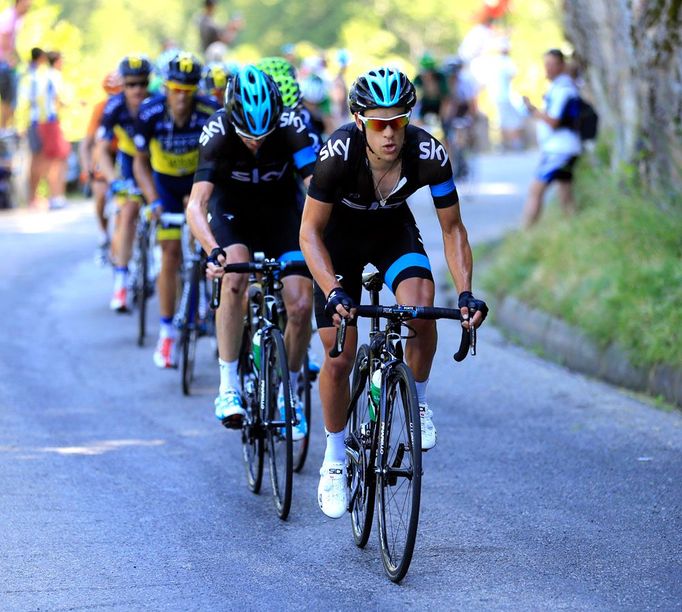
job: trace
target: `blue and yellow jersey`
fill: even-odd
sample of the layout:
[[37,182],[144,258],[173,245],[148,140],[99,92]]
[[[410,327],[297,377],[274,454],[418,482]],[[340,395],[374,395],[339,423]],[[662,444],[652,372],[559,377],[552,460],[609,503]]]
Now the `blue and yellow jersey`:
[[97,139],[103,139],[110,143],[117,139],[119,152],[132,157],[136,154],[136,148],[133,140],[135,133],[135,119],[130,112],[126,104],[124,93],[119,93],[109,98],[105,107],[97,135]]
[[189,121],[182,127],[176,126],[168,111],[166,95],[158,95],[143,102],[138,117],[134,142],[138,151],[149,154],[152,168],[156,173],[175,177],[192,176],[197,168],[199,156],[199,139],[204,125],[220,106],[211,98],[203,96],[196,96]]

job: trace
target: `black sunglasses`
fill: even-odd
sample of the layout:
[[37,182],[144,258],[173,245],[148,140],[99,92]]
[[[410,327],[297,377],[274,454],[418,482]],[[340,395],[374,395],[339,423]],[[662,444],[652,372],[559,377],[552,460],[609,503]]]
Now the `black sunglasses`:
[[145,88],[148,86],[149,82],[148,80],[143,80],[145,81],[128,81],[124,83],[125,87],[128,88],[134,88],[136,87]]

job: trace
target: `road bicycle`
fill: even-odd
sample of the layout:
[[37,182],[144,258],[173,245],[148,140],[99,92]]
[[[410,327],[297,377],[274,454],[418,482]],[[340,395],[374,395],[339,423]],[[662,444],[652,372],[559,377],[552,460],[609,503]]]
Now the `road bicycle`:
[[[246,414],[241,426],[241,435],[248,488],[255,493],[260,493],[263,474],[264,456],[267,451],[273,497],[278,515],[283,520],[287,519],[291,504],[294,470],[302,468],[307,452],[310,428],[310,419],[307,434],[302,441],[293,442],[292,427],[297,424],[293,401],[292,391],[303,394],[302,399],[307,403],[304,409],[308,418],[310,414],[310,380],[306,380],[295,390],[290,389],[289,369],[284,342],[284,330],[286,323],[286,313],[281,293],[283,287],[280,277],[285,270],[306,271],[305,263],[301,261],[282,262],[256,254],[253,262],[224,265],[225,273],[250,273],[247,310],[238,363],[242,397]],[[219,305],[220,279],[214,279],[211,306],[215,310]],[[304,377],[308,377],[307,360],[305,358]],[[282,410],[278,405],[278,397],[282,404]]]
[[177,348],[180,358],[180,370],[182,391],[184,395],[189,395],[194,378],[196,351],[199,338],[204,337],[214,337],[215,327],[213,312],[209,307],[209,303],[211,296],[211,289],[205,275],[206,259],[200,244],[193,239],[189,226],[185,223],[182,228],[181,240],[182,258],[182,288],[178,305],[174,319],[174,324],[179,331]]
[[[422,465],[421,434],[419,408],[413,374],[403,360],[402,329],[412,319],[461,319],[460,311],[455,309],[398,305],[379,306],[379,295],[383,282],[381,275],[375,272],[363,275],[363,284],[370,294],[371,304],[357,307],[355,316],[370,318],[369,344],[363,344],[358,348],[352,374],[351,398],[347,409],[346,448],[348,467],[349,509],[355,545],[362,548],[366,545],[371,531],[376,504],[380,545],[384,571],[392,581],[399,582],[408,571],[415,545],[420,507]],[[470,349],[473,355],[476,349],[476,331],[472,326],[470,330],[462,329],[461,344],[453,359],[463,361]],[[330,357],[337,357],[343,350],[347,321],[342,319]],[[385,327],[381,330],[380,319],[386,319]]]

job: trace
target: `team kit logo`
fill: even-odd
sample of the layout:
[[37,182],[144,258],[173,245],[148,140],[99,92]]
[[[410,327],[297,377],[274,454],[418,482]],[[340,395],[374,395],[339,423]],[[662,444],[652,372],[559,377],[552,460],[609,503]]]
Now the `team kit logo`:
[[449,159],[447,152],[442,144],[438,143],[432,138],[428,141],[419,143],[420,159],[427,160],[439,160],[441,167],[445,166]]

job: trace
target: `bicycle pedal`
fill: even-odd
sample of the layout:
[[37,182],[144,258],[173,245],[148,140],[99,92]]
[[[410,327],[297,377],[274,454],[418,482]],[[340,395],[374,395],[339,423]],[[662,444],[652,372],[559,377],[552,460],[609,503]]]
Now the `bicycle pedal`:
[[232,415],[232,416],[224,418],[221,420],[223,426],[228,429],[241,429],[243,422],[243,417],[240,415]]

